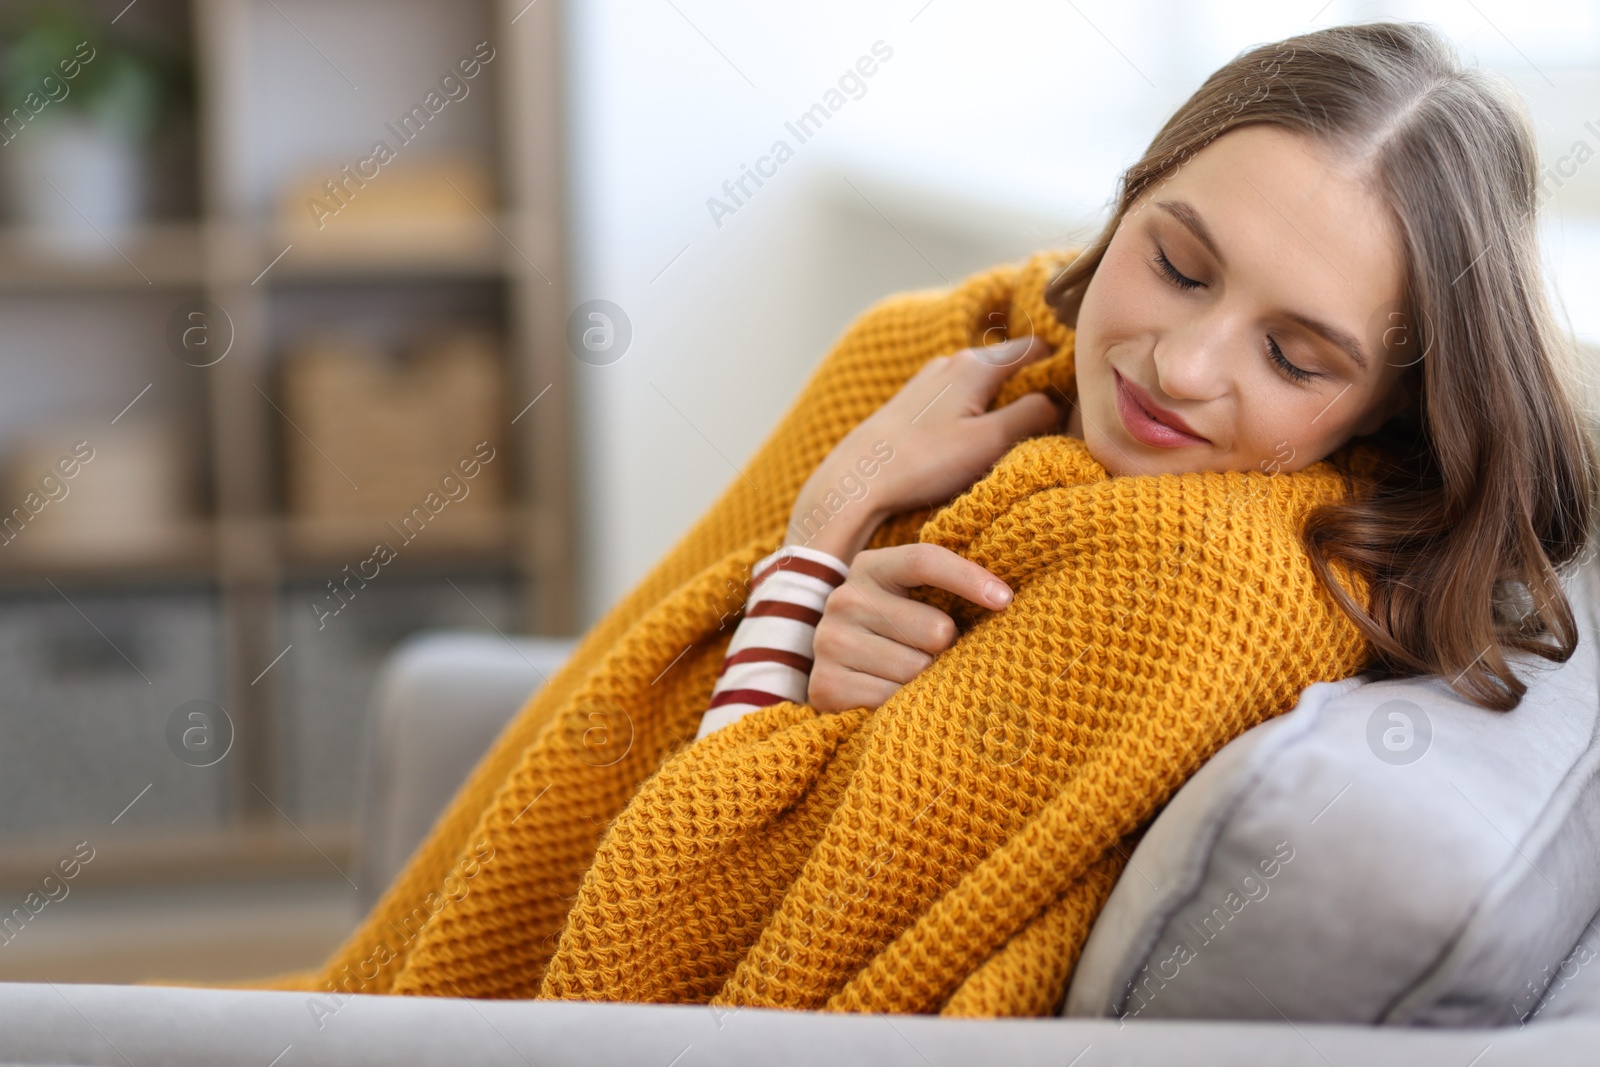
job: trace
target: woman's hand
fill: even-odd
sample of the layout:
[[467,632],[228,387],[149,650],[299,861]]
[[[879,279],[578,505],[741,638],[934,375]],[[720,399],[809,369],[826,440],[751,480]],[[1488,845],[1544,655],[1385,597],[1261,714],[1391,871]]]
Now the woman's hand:
[[974,347],[929,360],[897,393],[843,437],[802,488],[792,511],[786,544],[805,544],[831,554],[849,564],[884,518],[913,507],[942,502],[971,486],[1018,440],[1057,428],[1064,412],[1041,392],[1031,392],[992,412],[985,410],[1004,380],[1019,367],[1051,352],[1048,343],[1031,335],[993,346]]
[[909,589],[919,586],[932,586],[952,592],[982,607],[999,610],[1012,600],[1012,590],[990,571],[944,547],[928,543],[915,543],[858,552],[851,564],[847,580],[829,595],[815,634],[807,702],[817,710],[834,711],[863,706],[875,708],[934,661],[935,655],[954,643],[957,627],[948,614],[908,597]]

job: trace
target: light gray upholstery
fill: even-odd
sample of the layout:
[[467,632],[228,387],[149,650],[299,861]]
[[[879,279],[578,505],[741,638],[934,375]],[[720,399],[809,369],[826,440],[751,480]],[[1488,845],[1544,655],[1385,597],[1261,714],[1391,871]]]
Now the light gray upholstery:
[[1294,711],[1246,732],[1208,761],[1150,825],[1092,930],[1065,1001],[1066,1014],[1355,1021],[1438,1026],[1515,1025],[1532,1013],[1600,905],[1600,698],[1596,649],[1597,564],[1592,560],[1565,578],[1582,641],[1571,659],[1561,666],[1527,654],[1511,661],[1529,688],[1518,708],[1504,714],[1463,701],[1439,678],[1379,682],[1367,675],[1308,687]]
[[548,1001],[477,1001],[454,998],[353,996],[333,1016],[313,1014],[306,993],[20,983],[0,985],[0,1063],[91,1064],[100,1067],[210,1067],[233,1063],[253,1067],[460,1067],[578,1067],[747,1067],[751,1064],[895,1067],[1118,1067],[1240,1067],[1254,1063],[1274,1067],[1591,1067],[1600,1041],[1600,1019],[1553,1019],[1518,1030],[1444,1030],[1161,1020],[1047,1019],[976,1020],[741,1009],[729,1011],[698,1006]]
[[1562,960],[1550,967],[1540,980],[1548,984],[1546,994],[1535,1010],[1524,1019],[1522,1025],[1555,1019],[1585,1017],[1600,1019],[1600,913],[1596,913],[1576,944]]
[[460,632],[429,632],[409,638],[393,651],[375,687],[363,738],[363,767],[358,820],[357,875],[360,911],[369,910],[424,837],[468,773],[508,721],[569,656],[578,639],[511,638]]

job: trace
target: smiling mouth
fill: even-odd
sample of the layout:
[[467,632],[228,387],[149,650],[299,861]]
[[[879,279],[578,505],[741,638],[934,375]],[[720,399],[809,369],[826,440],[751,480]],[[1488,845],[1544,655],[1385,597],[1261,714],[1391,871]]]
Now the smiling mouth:
[[1119,372],[1113,369],[1119,417],[1130,436],[1151,447],[1175,448],[1210,443],[1206,439],[1180,430],[1161,421],[1143,408],[1134,397]]

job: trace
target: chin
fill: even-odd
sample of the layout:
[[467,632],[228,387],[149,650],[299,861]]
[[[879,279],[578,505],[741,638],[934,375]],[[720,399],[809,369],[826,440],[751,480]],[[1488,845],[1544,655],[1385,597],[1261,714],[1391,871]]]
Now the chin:
[[1108,475],[1115,477],[1125,476],[1138,471],[1130,471],[1127,467],[1129,457],[1118,450],[1118,446],[1108,440],[1098,439],[1098,435],[1085,432],[1085,444],[1092,457],[1107,471]]

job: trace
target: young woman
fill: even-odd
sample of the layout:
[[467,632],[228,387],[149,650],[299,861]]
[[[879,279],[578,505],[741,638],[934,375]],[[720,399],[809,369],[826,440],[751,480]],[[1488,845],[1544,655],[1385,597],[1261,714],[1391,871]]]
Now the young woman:
[[[1059,1006],[1079,952],[1135,840],[1175,791],[1232,737],[1291,708],[1307,686],[1373,668],[1438,675],[1487,708],[1513,708],[1525,690],[1505,658],[1517,649],[1564,661],[1578,638],[1557,572],[1582,552],[1596,503],[1597,456],[1573,394],[1577,370],[1544,302],[1533,235],[1537,170],[1529,124],[1515,97],[1422,25],[1379,23],[1326,29],[1246,52],[1207,79],[1126,175],[1108,226],[1084,251],[1045,250],[940,290],[891,295],[857,318],[834,345],[770,438],[720,498],[507,727],[369,917],[320,971],[286,977],[278,988],[974,1015],[1045,1015]],[[974,348],[997,309],[1010,342]]]
[[[1514,708],[1525,690],[1500,653],[1520,649],[1565,662],[1578,637],[1555,571],[1583,550],[1597,491],[1594,444],[1575,394],[1579,370],[1545,300],[1534,225],[1540,176],[1532,130],[1515,93],[1486,71],[1462,67],[1446,41],[1423,25],[1383,23],[1335,27],[1246,52],[1219,70],[1175,113],[1122,180],[1113,215],[1099,236],[1051,283],[1049,304],[1075,332],[1076,395],[1063,412],[1041,392],[986,412],[1003,378],[1048,349],[1034,338],[934,359],[820,464],[797,499],[787,545],[755,566],[750,607],[734,638],[700,736],[756,708],[789,699],[825,710],[879,706],[957,638],[950,616],[910,596],[916,587],[940,587],[991,609],[1003,608],[1011,592],[980,566],[934,544],[861,551],[876,527],[892,513],[959,494],[1021,438],[1052,431],[1080,438],[1113,476],[1216,470],[1301,470],[1359,436],[1381,441],[1395,461],[1375,498],[1313,515],[1302,536],[1319,574],[1373,645],[1374,669],[1391,676],[1442,674],[1462,696],[1490,709]],[[814,532],[806,520],[875,441],[893,449],[867,496]],[[1329,580],[1328,560],[1344,558],[1378,579],[1369,613]]]

